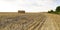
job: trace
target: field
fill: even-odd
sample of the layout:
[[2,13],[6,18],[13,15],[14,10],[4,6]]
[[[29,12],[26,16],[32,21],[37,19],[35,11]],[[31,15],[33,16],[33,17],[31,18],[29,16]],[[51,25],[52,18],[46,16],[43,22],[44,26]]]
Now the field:
[[47,13],[18,13],[16,12],[12,13],[14,12],[8,13],[9,12],[2,13],[1,11],[0,16],[0,30],[60,30],[60,18],[59,20],[60,16],[60,15],[51,14]]

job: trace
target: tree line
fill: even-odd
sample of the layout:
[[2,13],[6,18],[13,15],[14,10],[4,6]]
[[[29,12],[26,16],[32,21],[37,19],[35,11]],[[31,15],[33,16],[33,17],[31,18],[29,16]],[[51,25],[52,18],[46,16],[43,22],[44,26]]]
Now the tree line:
[[57,6],[54,12],[53,10],[49,11],[47,12],[49,13],[60,14],[60,6]]

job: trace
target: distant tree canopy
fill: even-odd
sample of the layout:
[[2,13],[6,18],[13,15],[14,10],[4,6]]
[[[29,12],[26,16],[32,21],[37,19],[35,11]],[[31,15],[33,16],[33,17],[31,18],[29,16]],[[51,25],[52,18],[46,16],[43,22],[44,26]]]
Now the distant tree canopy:
[[51,12],[54,12],[52,9]]
[[49,13],[60,14],[60,6],[57,6],[54,12],[53,10],[49,11],[47,12]]
[[57,7],[56,8],[56,12],[60,12],[60,6],[59,6]]
[[55,12],[52,10],[50,11],[47,12],[50,13]]

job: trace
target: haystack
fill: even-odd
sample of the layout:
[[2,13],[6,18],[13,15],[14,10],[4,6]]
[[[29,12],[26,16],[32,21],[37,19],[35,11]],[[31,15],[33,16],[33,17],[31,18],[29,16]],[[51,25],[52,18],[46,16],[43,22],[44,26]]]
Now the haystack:
[[18,10],[18,13],[24,13],[26,12],[22,10]]

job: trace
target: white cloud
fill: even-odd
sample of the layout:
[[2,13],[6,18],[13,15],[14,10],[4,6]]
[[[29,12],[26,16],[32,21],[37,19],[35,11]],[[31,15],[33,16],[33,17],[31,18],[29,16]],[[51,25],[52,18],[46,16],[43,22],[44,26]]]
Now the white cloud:
[[27,12],[35,12],[44,11],[48,11],[48,10],[53,8],[52,5],[54,2],[53,0],[0,0],[0,11],[15,11],[20,10],[18,9],[25,10]]
[[17,11],[17,6],[16,2],[13,1],[11,2],[0,0],[0,11],[3,12],[10,12]]
[[[24,0],[26,1],[21,1],[24,3],[20,4],[20,7],[19,8],[23,7],[27,12],[34,12],[32,11],[36,12],[43,11],[47,11],[53,7],[51,6],[53,3],[53,1],[51,0],[42,0],[44,1],[40,0]],[[21,3],[21,2],[20,1],[20,3]]]

